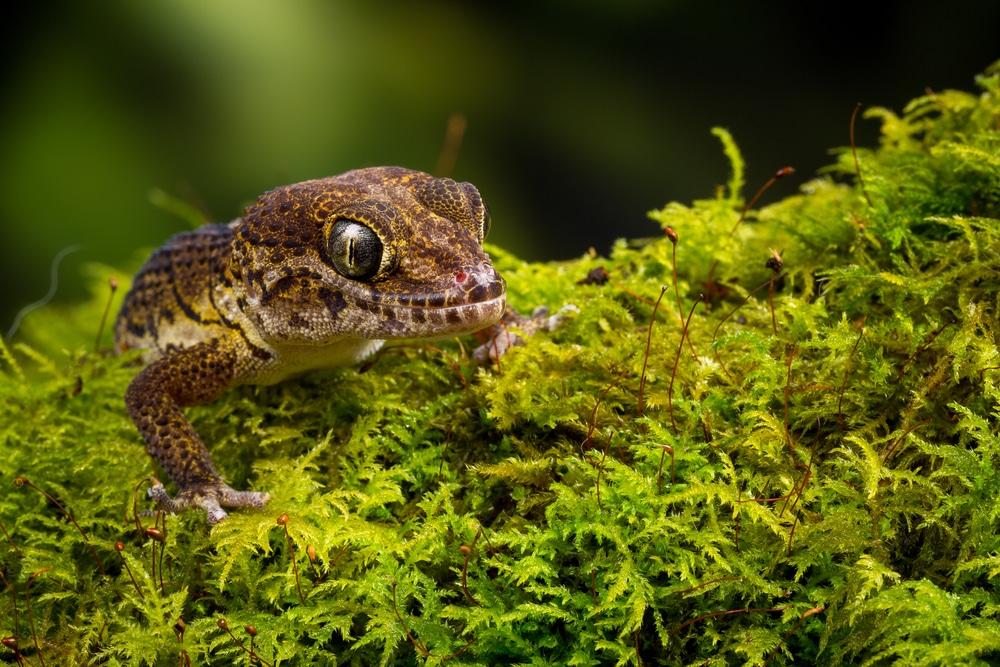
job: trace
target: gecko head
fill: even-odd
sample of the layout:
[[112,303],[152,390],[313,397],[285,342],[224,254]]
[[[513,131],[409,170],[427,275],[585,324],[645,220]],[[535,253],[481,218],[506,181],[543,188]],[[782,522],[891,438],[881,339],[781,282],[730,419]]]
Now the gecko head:
[[490,224],[490,212],[475,186],[396,167],[376,167],[283,187],[264,194],[234,226],[232,270],[243,287],[242,309],[269,343],[322,344],[349,337],[375,339],[426,338],[460,335],[481,329],[497,321],[505,310],[505,284],[481,246]]

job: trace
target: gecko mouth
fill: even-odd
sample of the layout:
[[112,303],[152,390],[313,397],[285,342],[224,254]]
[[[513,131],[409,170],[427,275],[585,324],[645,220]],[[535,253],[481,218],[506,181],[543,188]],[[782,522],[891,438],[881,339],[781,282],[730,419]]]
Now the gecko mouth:
[[472,333],[492,325],[502,317],[506,306],[506,295],[502,291],[499,296],[481,301],[449,306],[421,306],[381,303],[366,303],[358,305],[381,318],[382,336],[387,339],[414,338],[444,338]]
[[493,324],[503,315],[506,303],[506,282],[488,262],[472,268],[455,272],[450,279],[438,284],[444,290],[381,292],[372,290],[365,294],[354,294],[356,306],[375,316],[386,338],[426,338],[455,336],[477,331]]
[[[431,289],[417,284],[393,284],[389,282],[366,284],[351,282],[335,284],[309,276],[284,276],[263,290],[257,305],[260,312],[273,311],[269,317],[258,317],[258,326],[266,330],[272,322],[288,322],[290,329],[280,334],[284,338],[294,337],[310,343],[316,335],[311,333],[310,318],[302,316],[299,305],[292,296],[297,292],[311,292],[315,305],[327,312],[326,321],[333,322],[334,335],[381,340],[445,338],[473,333],[492,325],[502,317],[506,307],[506,283],[490,264],[483,263],[475,267],[457,271],[454,275],[439,281]],[[308,288],[303,282],[312,282]]]

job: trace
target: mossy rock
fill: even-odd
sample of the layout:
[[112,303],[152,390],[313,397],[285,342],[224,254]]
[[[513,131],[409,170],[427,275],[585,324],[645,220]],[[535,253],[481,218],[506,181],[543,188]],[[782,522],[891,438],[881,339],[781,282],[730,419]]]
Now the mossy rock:
[[882,143],[871,151],[840,149],[835,165],[791,197],[745,216],[741,156],[727,133],[717,130],[734,169],[730,183],[711,198],[652,212],[651,239],[618,243],[608,256],[532,265],[491,248],[515,308],[573,305],[579,310],[555,331],[536,335],[488,368],[470,360],[471,339],[395,349],[366,368],[325,373],[267,388],[242,388],[189,413],[228,482],[273,493],[266,510],[238,510],[212,529],[199,513],[135,520],[152,467],[122,402],[138,360],[91,353],[111,277],[128,273],[91,266],[92,303],[33,313],[19,342],[0,350],[0,521],[3,527],[0,661],[30,664],[167,665],[780,665],[986,665],[1000,662],[1000,353],[997,340],[1000,273],[1000,75],[996,68],[978,79],[981,94],[945,91],[915,99],[900,116],[879,108],[865,112],[882,122]]

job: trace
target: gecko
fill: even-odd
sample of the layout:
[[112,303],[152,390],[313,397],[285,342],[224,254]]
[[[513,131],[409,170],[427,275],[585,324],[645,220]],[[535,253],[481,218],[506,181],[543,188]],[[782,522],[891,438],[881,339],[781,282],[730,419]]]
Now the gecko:
[[355,365],[376,351],[386,340],[440,338],[468,334],[494,325],[506,312],[506,285],[481,245],[490,227],[490,212],[474,185],[398,167],[373,167],[280,187],[263,194],[237,219],[227,224],[210,224],[175,236],[152,254],[134,278],[115,323],[115,351],[140,350],[145,366],[127,386],[125,404],[149,451],[178,489],[172,497],[157,480],[148,493],[161,509],[172,512],[201,508],[213,524],[227,518],[226,508],[262,507],[271,499],[267,492],[234,490],[219,476],[208,449],[181,409],[211,402],[239,385],[271,385],[311,371]]

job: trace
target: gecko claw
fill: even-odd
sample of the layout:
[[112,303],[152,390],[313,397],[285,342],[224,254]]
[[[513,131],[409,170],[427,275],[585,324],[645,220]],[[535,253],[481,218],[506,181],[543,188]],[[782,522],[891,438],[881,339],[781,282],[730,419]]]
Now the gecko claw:
[[209,483],[190,486],[178,492],[176,496],[171,498],[161,483],[157,482],[148,491],[148,497],[157,503],[160,509],[173,513],[178,513],[190,508],[201,508],[207,513],[208,524],[217,524],[229,515],[222,507],[248,507],[263,508],[270,499],[270,494],[266,492],[238,491],[221,482]]

